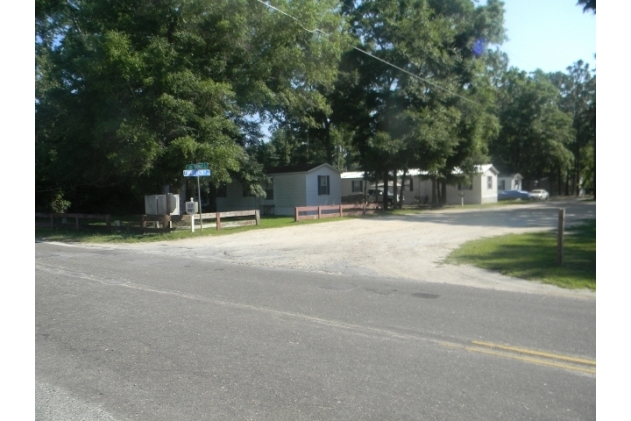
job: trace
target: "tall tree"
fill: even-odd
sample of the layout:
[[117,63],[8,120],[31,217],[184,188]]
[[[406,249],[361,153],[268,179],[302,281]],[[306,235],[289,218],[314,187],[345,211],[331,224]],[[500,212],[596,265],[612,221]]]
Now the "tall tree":
[[572,154],[568,148],[574,136],[571,115],[561,110],[559,104],[561,98],[558,90],[550,81],[548,76],[540,72],[530,75],[511,67],[503,76],[498,95],[499,99],[499,116],[501,127],[499,134],[491,143],[490,148],[494,163],[501,172],[520,172],[529,183],[545,177],[559,178],[558,173],[569,169],[572,161]]
[[463,165],[467,159],[482,152],[487,130],[495,126],[489,102],[493,100],[489,93],[490,85],[485,81],[483,59],[488,45],[501,43],[504,39],[502,2],[492,0],[483,6],[475,6],[473,2],[466,0],[434,1],[394,1],[374,0],[358,2],[345,2],[343,10],[349,18],[352,31],[357,40],[357,48],[343,58],[341,79],[346,85],[336,99],[346,106],[336,105],[334,109],[346,108],[346,123],[352,126],[363,169],[384,174],[411,166],[419,166],[432,171],[444,180],[444,174],[451,174],[453,167]]
[[596,78],[595,73],[589,68],[589,64],[580,60],[567,68],[567,73],[558,72],[549,75],[550,80],[558,88],[561,98],[559,102],[560,109],[572,116],[572,123],[574,131],[574,136],[569,147],[574,156],[572,174],[568,176],[565,194],[579,194],[579,186],[584,180],[585,173],[595,166],[595,160],[590,159],[593,149],[589,145],[595,142],[595,127],[590,124],[591,117],[589,112],[593,106],[595,112]]
[[133,0],[122,2],[100,0],[36,1],[36,146],[37,192],[63,189],[78,197],[87,197],[86,188],[132,189],[138,197],[165,184],[180,185],[184,164],[195,161],[210,162],[213,183],[225,182],[237,174],[245,181],[261,179],[261,166],[254,163],[248,150],[261,142],[261,134],[249,116],[288,113],[302,104],[319,101],[314,86],[331,84],[334,79],[341,47],[343,20],[336,11],[337,1],[278,1],[274,3],[296,16],[307,26],[323,28],[330,34],[326,39],[304,30],[299,24],[253,0]]

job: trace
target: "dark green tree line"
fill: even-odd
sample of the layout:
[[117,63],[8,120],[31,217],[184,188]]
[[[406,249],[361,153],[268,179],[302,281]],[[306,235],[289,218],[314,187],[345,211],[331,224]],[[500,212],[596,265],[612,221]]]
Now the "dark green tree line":
[[122,2],[98,0],[48,1],[36,1],[36,174],[38,199],[63,190],[70,197],[85,197],[88,191],[129,191],[137,195],[158,190],[164,185],[179,186],[185,163],[204,161],[211,163],[213,184],[224,182],[235,176],[247,180],[255,190],[262,169],[249,151],[262,140],[258,127],[247,117],[257,114],[290,114],[306,103],[318,102],[318,93],[313,87],[332,83],[341,49],[343,21],[335,11],[336,1],[276,2],[309,25],[326,29],[330,35],[326,39],[304,31],[298,24],[252,0],[134,0]]

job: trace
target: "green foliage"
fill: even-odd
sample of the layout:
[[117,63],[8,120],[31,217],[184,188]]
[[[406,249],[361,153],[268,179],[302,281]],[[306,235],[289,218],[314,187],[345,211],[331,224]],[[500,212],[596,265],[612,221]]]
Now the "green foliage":
[[104,0],[87,0],[69,3],[40,0],[36,4],[36,191],[45,191],[62,187],[69,195],[78,194],[83,185],[103,189],[112,186],[139,192],[155,190],[165,184],[180,185],[185,164],[192,162],[208,162],[212,170],[212,183],[218,185],[236,176],[246,179],[262,169],[245,156],[253,155],[252,146],[261,143],[261,136],[247,120],[249,115],[270,113],[279,116],[302,115],[307,107],[327,108],[322,96],[313,86],[329,86],[335,78],[337,61],[342,50],[342,19],[335,11],[336,1],[288,1],[280,6],[299,17],[308,26],[324,28],[330,35],[326,39],[306,33],[296,22],[257,3],[248,0],[132,1],[114,3]]
[[64,195],[62,191],[57,191],[54,196],[50,204],[51,210],[55,213],[65,213],[71,205],[70,201],[64,199]]
[[[499,45],[504,39],[502,3],[494,0],[481,7],[468,0],[391,2],[375,0],[346,5],[345,12],[349,17],[353,32],[361,49],[404,70],[395,69],[356,50],[347,53],[343,59],[333,109],[340,112],[340,122],[353,130],[354,144],[359,153],[360,167],[370,172],[380,173],[408,168],[424,168],[445,182],[453,182],[451,175],[456,167],[472,170],[473,164],[485,161],[488,139],[500,130],[494,113],[493,87],[486,71],[487,45]],[[478,51],[473,48],[477,45],[483,45]]]
[[[276,0],[272,4],[296,19],[251,0],[132,0],[118,3],[105,0],[58,1],[36,0],[36,85],[36,202],[39,208],[48,207],[52,192],[62,190],[82,211],[102,205],[102,195],[110,195],[108,203],[140,203],[129,199],[158,191],[168,184],[175,193],[183,182],[182,169],[191,162],[209,162],[212,172],[207,188],[238,179],[251,194],[262,195],[263,168],[281,165],[328,162],[340,169],[361,169],[379,177],[396,170],[424,168],[443,186],[460,181],[451,174],[457,166],[468,177],[476,164],[487,162],[489,154],[502,172],[519,172],[532,179],[548,176],[587,176],[586,184],[595,187],[595,76],[580,60],[564,75],[526,74],[515,69],[507,70],[507,57],[498,48],[505,38],[502,1],[489,0],[482,6],[471,0],[371,0],[358,2],[330,0]],[[266,143],[260,125],[271,124],[272,140]]]
[[512,68],[503,75],[499,92],[499,118],[501,129],[489,148],[500,171],[507,173],[520,172],[526,179],[535,180],[556,173],[559,169],[566,170],[571,162],[571,153],[568,148],[574,133],[571,115],[560,109],[560,93],[545,74],[539,73],[529,76],[524,72]]

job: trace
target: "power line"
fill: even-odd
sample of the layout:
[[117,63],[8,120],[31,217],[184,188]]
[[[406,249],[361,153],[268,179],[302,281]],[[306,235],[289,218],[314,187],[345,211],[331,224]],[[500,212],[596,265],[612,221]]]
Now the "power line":
[[[354,46],[352,48],[364,54],[398,70],[416,79],[431,85],[446,92],[472,103],[476,105],[480,105],[479,103],[463,96],[415,74],[383,59],[376,56],[371,53]],[[273,6],[272,5],[261,0],[255,0],[271,9],[272,9],[293,20],[305,31],[313,34],[316,33],[327,36],[331,35],[317,28],[313,29],[308,29],[301,23],[299,19],[291,15],[284,11]]]

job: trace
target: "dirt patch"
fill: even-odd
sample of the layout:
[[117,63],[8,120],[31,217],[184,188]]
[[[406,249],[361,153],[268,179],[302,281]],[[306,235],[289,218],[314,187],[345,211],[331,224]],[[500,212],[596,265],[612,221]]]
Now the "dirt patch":
[[585,218],[595,218],[595,203],[572,200],[562,202],[551,202],[491,208],[466,210],[455,209],[429,212],[421,214],[354,219],[321,224],[297,225],[283,228],[245,232],[232,235],[184,240],[173,242],[116,246],[139,249],[149,253],[166,253],[219,259],[237,264],[371,277],[404,278],[414,281],[446,283],[493,289],[572,296],[595,297],[595,293],[588,291],[569,291],[556,287],[509,277],[470,266],[445,264],[444,260],[450,252],[465,242],[483,237],[543,230],[556,228],[559,207],[566,207],[566,225]]

